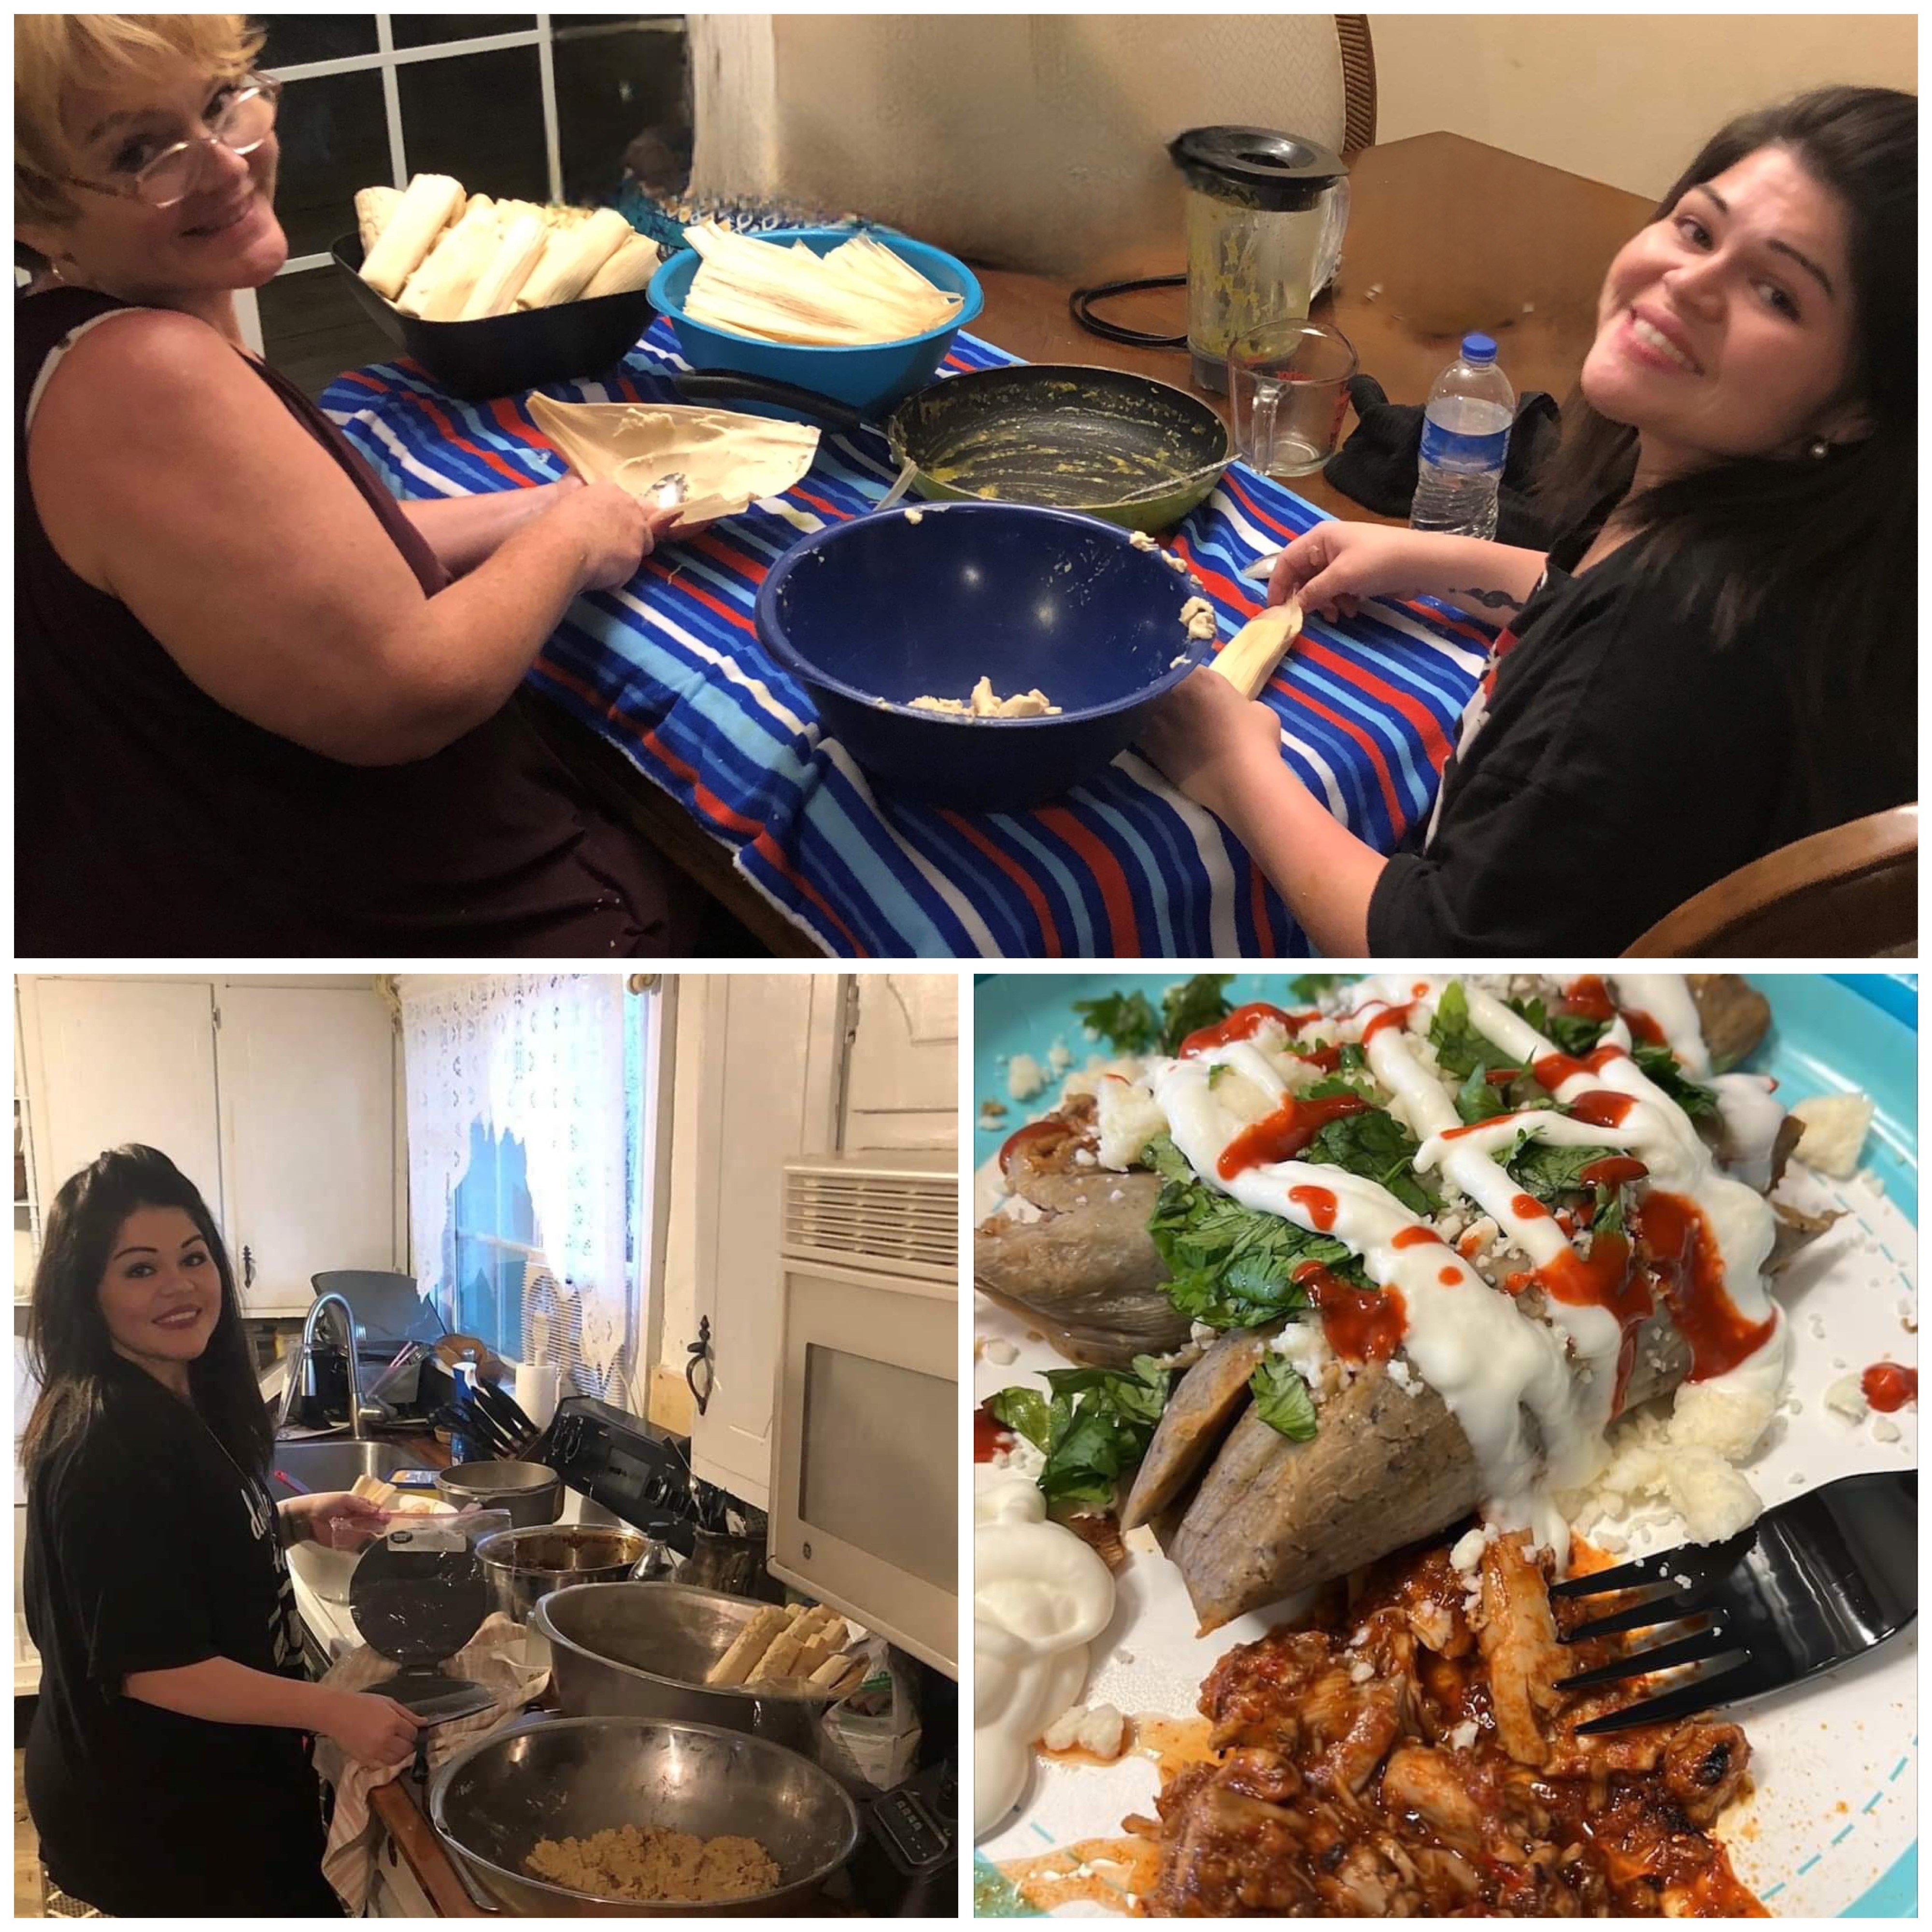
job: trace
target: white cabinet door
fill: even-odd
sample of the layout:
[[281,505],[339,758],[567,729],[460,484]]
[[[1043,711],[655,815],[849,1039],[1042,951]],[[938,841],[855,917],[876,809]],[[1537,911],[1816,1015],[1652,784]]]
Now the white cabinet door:
[[374,990],[225,984],[218,988],[220,1130],[228,1189],[227,1232],[244,1303],[251,1315],[302,1312],[312,1302],[314,1273],[337,1268],[394,1269],[399,1262],[395,1210],[394,1036],[388,1009]]
[[218,1127],[212,981],[22,978],[19,992],[37,1197],[44,1215],[62,1183],[106,1150],[130,1142],[159,1148],[199,1188],[218,1222],[224,1220],[224,1190]]
[[[712,974],[685,980],[680,998],[705,1001],[700,1063],[676,1066],[674,1078],[700,1083],[696,1124],[694,1282],[697,1314],[709,1320],[713,1381],[704,1414],[693,1421],[693,1466],[698,1474],[760,1507],[768,1501],[779,1318],[782,1162],[800,1153],[829,1151],[835,1144],[836,1065],[840,1055],[840,986],[837,975]],[[679,1338],[666,1336],[668,1355]]]
[[958,980],[956,974],[856,974],[857,1022],[848,1073],[844,1146],[850,1150],[951,1148],[957,1145],[958,1077]]

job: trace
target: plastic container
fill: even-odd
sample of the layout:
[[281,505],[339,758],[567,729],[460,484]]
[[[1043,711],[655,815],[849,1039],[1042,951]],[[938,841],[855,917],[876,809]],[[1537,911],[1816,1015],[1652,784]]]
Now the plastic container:
[[652,312],[647,290],[631,291],[468,321],[431,322],[405,315],[360,278],[364,251],[358,236],[338,238],[329,252],[359,303],[379,329],[447,392],[468,401],[518,395],[533,388],[598,376],[622,362],[650,326]]
[[[970,268],[950,254],[886,230],[866,231],[940,289],[965,298],[956,318],[942,327],[898,342],[854,348],[778,344],[695,322],[684,313],[684,304],[700,262],[694,250],[676,253],[659,268],[648,288],[650,303],[670,320],[683,356],[694,369],[723,370],[766,377],[848,404],[868,416],[880,417],[934,377],[958,332],[977,319],[983,305],[982,290]],[[859,232],[850,229],[800,228],[760,232],[755,239],[786,245],[800,239],[814,252],[824,256]]]
[[1437,377],[1425,408],[1416,488],[1409,526],[1418,530],[1493,540],[1497,525],[1498,496],[1516,401],[1511,384],[1496,362],[1496,343],[1488,335],[1472,333],[1464,338],[1460,356]]

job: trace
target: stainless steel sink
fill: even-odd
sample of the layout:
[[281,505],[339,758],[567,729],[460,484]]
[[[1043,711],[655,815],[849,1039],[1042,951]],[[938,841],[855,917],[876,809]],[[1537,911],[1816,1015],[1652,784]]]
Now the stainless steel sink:
[[[367,1474],[384,1478],[398,1468],[422,1466],[418,1459],[404,1448],[387,1442],[345,1439],[277,1442],[271,1462],[271,1471],[282,1470],[311,1491],[346,1490],[352,1487],[357,1477]],[[278,1500],[296,1493],[272,1475],[271,1488]]]

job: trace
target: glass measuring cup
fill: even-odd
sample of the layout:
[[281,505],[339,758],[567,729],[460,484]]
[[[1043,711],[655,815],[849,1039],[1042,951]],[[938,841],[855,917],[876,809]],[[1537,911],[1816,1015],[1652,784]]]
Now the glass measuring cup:
[[1237,453],[1251,468],[1274,478],[1298,478],[1318,471],[1336,451],[1348,403],[1348,383],[1359,366],[1353,346],[1338,330],[1306,321],[1286,321],[1250,332],[1232,344],[1226,362]]

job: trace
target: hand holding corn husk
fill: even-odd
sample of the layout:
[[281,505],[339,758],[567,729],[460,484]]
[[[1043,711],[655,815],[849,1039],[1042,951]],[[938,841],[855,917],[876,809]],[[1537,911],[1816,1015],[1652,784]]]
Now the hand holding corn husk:
[[796,1605],[761,1610],[706,1676],[706,1684],[796,1691],[810,1686],[846,1695],[862,1678],[863,1665],[844,1654],[850,1635],[844,1619],[824,1606],[807,1610]]
[[899,256],[868,235],[856,234],[820,257],[800,242],[788,246],[736,233],[710,222],[688,227],[685,239],[701,258],[684,305],[692,320],[758,339],[802,345],[859,346],[901,340],[947,325],[962,308],[964,297],[940,290]]
[[464,195],[461,185],[448,176],[415,176],[406,190],[379,188],[360,190],[355,200],[364,256],[362,277],[404,312],[426,320],[471,320],[642,289],[658,265],[660,252],[614,210],[574,208]]

